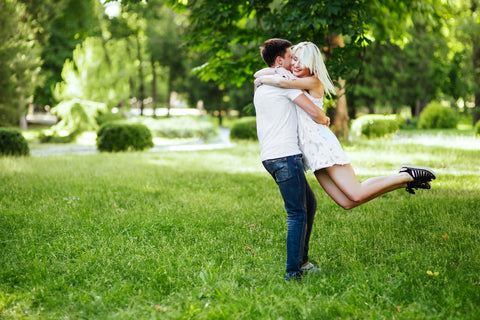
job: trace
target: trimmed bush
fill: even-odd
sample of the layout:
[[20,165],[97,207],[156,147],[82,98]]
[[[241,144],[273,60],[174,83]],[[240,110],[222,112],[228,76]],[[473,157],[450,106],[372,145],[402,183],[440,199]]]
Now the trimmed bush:
[[474,128],[475,136],[480,136],[480,121],[478,121],[475,126]]
[[100,128],[97,134],[97,147],[99,151],[115,152],[124,151],[139,151],[153,147],[153,139],[150,130],[144,124],[130,124],[118,122],[108,122]]
[[233,140],[237,139],[238,140],[258,140],[257,132],[256,127],[256,117],[245,117],[235,121],[231,129],[230,134],[230,138]]
[[458,119],[451,107],[446,107],[437,102],[432,102],[427,105],[423,111],[421,112],[418,124],[418,129],[432,129],[437,128],[441,129],[456,128],[458,121]]
[[363,136],[369,138],[382,137],[386,135],[395,133],[399,128],[399,124],[406,120],[396,115],[382,115],[374,114],[372,115],[364,115],[359,117],[353,121],[351,129],[353,134],[358,137]]
[[214,137],[218,134],[216,126],[202,118],[190,116],[181,116],[177,117],[173,117],[165,119],[155,119],[149,118],[139,120],[149,128],[155,137],[159,137],[173,139],[178,138],[182,139],[199,138],[203,140],[207,140]]
[[30,154],[30,150],[28,144],[28,143],[21,133],[17,130],[12,129],[0,128],[0,155],[25,156]]

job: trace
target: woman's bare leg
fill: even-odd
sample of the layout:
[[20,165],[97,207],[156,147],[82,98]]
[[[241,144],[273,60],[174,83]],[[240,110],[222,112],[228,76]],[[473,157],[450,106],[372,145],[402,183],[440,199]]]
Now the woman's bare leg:
[[315,176],[322,187],[325,191],[335,202],[346,210],[351,209],[359,205],[359,204],[349,199],[338,187],[332,180],[324,168],[315,172]]
[[407,173],[400,173],[395,175],[370,178],[361,183],[359,182],[351,165],[335,165],[331,167],[322,169],[315,172],[317,179],[329,196],[339,205],[346,209],[350,209],[373,199],[388,192],[407,186],[407,182],[413,181],[413,178]]

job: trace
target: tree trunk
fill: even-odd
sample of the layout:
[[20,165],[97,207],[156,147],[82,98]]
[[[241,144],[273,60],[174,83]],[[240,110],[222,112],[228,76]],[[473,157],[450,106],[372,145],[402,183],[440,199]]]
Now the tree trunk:
[[219,110],[218,113],[219,126],[222,127],[223,123],[223,119],[222,110]]
[[337,103],[336,112],[333,125],[333,131],[337,137],[341,140],[348,140],[348,120],[349,120],[345,90],[345,80],[341,78],[338,80],[337,95]]
[[419,99],[417,99],[414,113],[414,117],[418,117],[422,111],[426,106],[427,104],[428,103]]
[[102,36],[102,46],[104,51],[105,59],[109,67],[110,69],[112,64],[111,62],[111,59],[109,53],[107,49],[107,42]]
[[167,92],[169,93],[168,96],[169,98],[167,102],[167,118],[171,117],[170,116],[170,110],[171,108],[175,103],[177,97],[177,93],[172,91],[172,78],[173,80],[172,73],[173,71],[171,67],[169,69],[167,85]]
[[[132,74],[129,77],[129,91],[130,89],[129,95],[129,97],[130,99],[135,91],[135,80]],[[126,50],[129,58],[133,61],[135,59],[132,57],[132,53],[129,39],[127,39],[126,44]]]
[[[473,46],[473,57],[472,61],[473,63],[474,77],[474,81],[480,89],[480,45],[478,42],[479,36],[475,35],[472,40]],[[477,92],[475,94],[475,106],[473,112],[473,127],[480,119],[480,92],[477,88]],[[475,15],[479,5],[479,1],[471,1],[471,5],[470,9],[471,11],[472,17]]]
[[[474,81],[479,88],[480,88],[480,44],[474,41],[473,42],[473,63],[474,77]],[[480,119],[480,91],[477,90],[474,97],[475,97],[475,105],[473,113],[473,124],[475,127],[475,125]]]
[[153,114],[153,118],[156,118],[157,97],[157,82],[156,67],[155,62],[153,56],[151,58],[152,79],[152,104]]
[[145,91],[144,79],[143,72],[142,63],[141,46],[139,37],[138,34],[136,38],[137,44],[137,52],[139,63],[138,71],[139,75],[140,86],[139,87],[139,96],[138,101],[140,109],[140,115],[144,116],[143,115],[144,111],[144,107]]
[[[340,78],[336,81],[338,82],[337,91],[337,104],[335,116],[333,123],[333,131],[338,138],[342,140],[348,140],[349,135],[348,130],[348,122],[349,118],[348,114],[347,101],[345,91],[345,79]],[[333,48],[338,46],[343,47],[344,45],[344,41],[342,35],[333,35],[330,42],[329,49],[330,53]]]

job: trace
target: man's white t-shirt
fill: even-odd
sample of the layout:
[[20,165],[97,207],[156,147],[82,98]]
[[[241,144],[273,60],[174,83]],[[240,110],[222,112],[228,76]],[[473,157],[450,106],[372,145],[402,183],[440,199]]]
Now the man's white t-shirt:
[[254,95],[254,103],[256,111],[257,131],[261,152],[261,160],[274,159],[299,154],[301,153],[298,144],[297,121],[296,105],[293,101],[303,92],[298,89],[286,89],[264,84],[258,87]]

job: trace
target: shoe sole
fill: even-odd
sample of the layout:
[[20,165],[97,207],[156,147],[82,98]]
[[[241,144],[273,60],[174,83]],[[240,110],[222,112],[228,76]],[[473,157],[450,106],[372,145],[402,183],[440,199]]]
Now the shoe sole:
[[436,175],[434,171],[429,168],[425,167],[417,166],[407,165],[405,164],[401,166],[401,169],[405,168],[410,169],[424,170],[428,172],[433,176],[432,180],[434,180],[436,179]]

